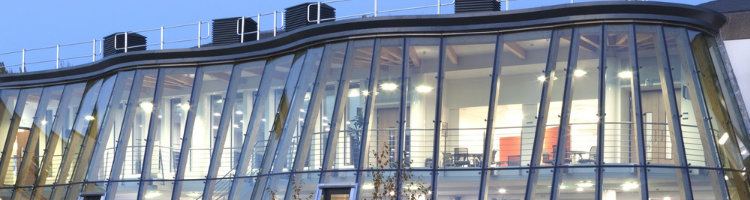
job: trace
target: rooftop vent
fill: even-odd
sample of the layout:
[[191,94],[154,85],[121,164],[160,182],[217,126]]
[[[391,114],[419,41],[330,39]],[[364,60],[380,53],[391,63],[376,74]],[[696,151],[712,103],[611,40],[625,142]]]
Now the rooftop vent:
[[455,0],[455,13],[475,12],[486,11],[499,11],[500,9],[500,4],[498,1],[494,0]]
[[[112,34],[104,37],[103,50],[103,56],[106,57],[116,54],[126,52],[124,51],[125,45],[125,35],[122,31],[114,34]],[[135,51],[141,51],[146,50],[146,37],[142,35],[135,33],[128,33],[127,41],[128,47],[128,52]],[[115,35],[117,40],[117,49],[115,49]],[[134,46],[140,46],[138,47],[132,47]]]
[[[241,17],[235,17],[233,18],[214,19],[212,27],[212,39],[213,45],[225,45],[239,43],[241,42],[241,36],[237,34],[238,30],[239,30],[238,26],[241,26]],[[249,18],[245,18],[245,23],[244,30],[245,34],[244,41],[253,41],[257,38],[255,34],[247,34],[257,30],[257,23],[253,19]]]
[[[309,3],[305,3],[290,7],[285,9],[285,31],[292,31],[296,29],[301,28],[308,25],[317,24],[316,19],[317,21],[317,3],[311,2]],[[321,10],[321,19],[335,18],[335,8],[322,3]],[[309,19],[314,22],[308,22],[308,4],[309,6],[310,14]],[[333,20],[327,20],[325,21],[321,21],[321,23],[335,21]],[[310,5],[311,3],[315,5]]]

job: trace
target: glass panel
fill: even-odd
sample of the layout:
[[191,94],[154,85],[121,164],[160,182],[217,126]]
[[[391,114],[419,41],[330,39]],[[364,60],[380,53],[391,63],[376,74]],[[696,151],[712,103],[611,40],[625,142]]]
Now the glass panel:
[[[151,165],[144,166],[144,170],[149,169],[150,173],[145,175],[144,179],[149,180],[170,179],[174,179],[179,162],[185,125],[189,109],[196,108],[189,102],[195,75],[195,68],[167,68],[162,70],[163,75],[159,76],[164,78],[158,81],[163,82],[161,96],[156,97],[160,105],[154,106],[159,110],[155,110],[157,119],[153,120],[157,124],[151,124],[150,128],[145,130],[150,131],[149,137],[153,140],[153,151],[150,158],[144,159],[151,159]],[[197,166],[191,166],[189,162],[186,166],[187,171]],[[163,193],[164,198],[169,198],[171,193]]]
[[[646,159],[648,164],[659,165],[680,165],[678,155],[676,149],[676,140],[673,132],[669,128],[674,126],[668,126],[669,106],[669,100],[664,98],[671,95],[667,90],[667,86],[662,86],[661,69],[665,63],[662,52],[664,43],[660,40],[661,36],[657,26],[652,26],[638,25],[636,28],[636,36],[638,56],[638,63],[640,67],[638,72],[640,83],[641,107],[644,114],[643,119],[645,135]],[[632,73],[623,71],[618,76],[624,79],[632,77]]]
[[406,96],[407,96],[407,107],[406,111],[407,121],[403,140],[404,160],[411,168],[432,168],[433,159],[435,127],[435,118],[437,95],[437,78],[439,67],[440,38],[410,38],[409,40],[407,77],[408,85]]
[[524,199],[526,194],[526,190],[528,178],[528,169],[523,169],[519,170],[489,170],[489,176],[487,182],[487,199]]
[[394,180],[389,180],[388,177],[395,177],[396,175],[395,171],[381,171],[365,171],[361,173],[363,177],[362,181],[363,181],[361,188],[359,192],[359,199],[362,200],[373,199],[377,199],[376,197],[384,199],[394,198],[395,192],[392,188],[388,188],[385,184],[395,184]]
[[51,186],[47,186],[49,187],[38,187],[34,189],[34,190],[37,195],[35,195],[33,199],[36,200],[46,200],[50,199],[51,191],[52,193],[53,187]]
[[29,187],[27,188],[16,188],[13,195],[18,199],[31,199],[31,196],[30,196],[33,190],[33,188]]
[[727,189],[724,184],[722,180],[723,176],[720,172],[716,170],[702,169],[694,169],[688,169],[691,185],[693,197],[695,199],[703,199],[708,200],[712,199],[717,200],[727,199],[726,194]]
[[349,52],[347,52],[347,59],[346,64],[348,69],[347,74],[349,83],[348,90],[342,98],[346,98],[343,107],[339,108],[341,117],[339,137],[335,141],[337,142],[336,149],[333,149],[335,157],[333,161],[332,169],[354,169],[358,168],[361,146],[364,118],[366,100],[369,94],[368,90],[374,41],[372,40],[359,40],[350,42]]
[[[116,140],[118,139],[122,124],[127,103],[133,83],[134,71],[119,73],[117,82],[113,89],[114,93],[111,99],[107,113],[102,126],[101,134],[98,140],[97,148],[93,155],[87,178],[88,181],[107,180],[110,175],[110,170],[113,164]],[[85,191],[89,192],[97,190],[106,189],[97,184],[87,184]]]
[[221,163],[218,172],[218,177],[228,177],[233,176],[236,167],[239,163],[239,159],[245,134],[247,130],[249,119],[253,110],[254,95],[257,93],[261,78],[263,73],[265,61],[256,61],[252,62],[242,63],[235,66],[234,73],[240,73],[239,77],[234,81],[238,83],[244,83],[238,85],[236,90],[228,93],[235,95],[234,107],[230,109],[232,114],[231,120],[232,128],[228,129],[230,133],[225,133],[226,140],[224,146]]
[[[28,186],[33,185],[37,178],[38,170],[41,167],[40,164],[43,152],[40,148],[44,148],[46,141],[44,136],[48,134],[51,129],[58,106],[62,97],[64,86],[60,85],[45,88],[40,99],[39,103],[28,139],[28,144],[25,146],[26,150],[21,167],[18,171],[19,172],[18,177],[19,181],[16,183],[20,186]],[[20,198],[29,198],[32,191],[31,189],[16,190],[16,195]]]
[[601,44],[601,27],[597,26],[590,27],[578,28],[579,37],[576,39],[579,47],[573,47],[577,52],[576,65],[573,72],[568,72],[568,77],[573,79],[570,83],[572,84],[569,93],[571,99],[569,118],[569,131],[561,134],[566,136],[562,141],[566,141],[565,147],[561,149],[571,161],[564,164],[595,164],[596,160],[591,157],[596,157],[596,152],[598,139],[597,124],[599,120],[598,111],[599,72]]
[[[176,197],[176,199],[191,199],[189,200],[197,199],[201,199],[203,193],[205,182],[204,180],[200,180],[198,181],[183,181],[182,191],[179,197]],[[165,190],[170,192],[172,191],[170,190]]]
[[573,199],[577,200],[582,199],[595,199],[596,181],[596,168],[557,168],[556,171],[558,179],[557,182],[557,199]]
[[[210,163],[212,163],[211,156],[219,127],[223,106],[226,99],[226,92],[231,76],[232,65],[221,65],[217,66],[201,67],[199,71],[202,80],[196,80],[196,84],[199,92],[198,102],[193,102],[193,104],[197,103],[197,109],[193,126],[192,138],[189,138],[191,144],[188,151],[187,162],[184,178],[189,179],[206,178]],[[192,186],[185,185],[182,192],[185,193],[187,188]]]
[[[171,199],[172,192],[174,185],[174,181],[145,181],[140,184],[147,184],[146,189],[143,195],[143,198],[151,200],[167,200]],[[114,197],[118,199],[118,197]]]
[[737,145],[736,136],[738,133],[732,124],[729,111],[726,106],[726,102],[721,92],[721,82],[718,77],[714,66],[711,59],[709,50],[706,45],[706,40],[703,34],[698,32],[688,31],[695,61],[705,101],[713,130],[714,137],[718,144],[719,155],[722,161],[723,168],[740,169],[744,167],[739,149]]
[[[549,77],[540,76],[543,81],[549,81],[549,87],[547,93],[549,97],[547,105],[542,105],[547,108],[542,115],[545,122],[544,138],[539,142],[543,142],[541,152],[536,152],[541,155],[540,165],[555,165],[559,131],[559,126],[561,121],[562,107],[562,101],[565,89],[566,71],[568,65],[568,61],[571,48],[572,29],[555,30],[555,39],[559,43],[553,44],[553,49],[552,53],[557,52],[557,55],[550,55],[548,69],[550,72]],[[521,166],[519,162],[509,162],[508,166]],[[569,163],[569,157],[565,160]],[[515,161],[520,159],[514,157]]]
[[688,38],[687,33],[684,28],[664,27],[664,31],[674,87],[680,118],[681,128],[687,161],[692,166],[700,166],[719,167],[719,163],[714,140],[710,137],[711,133],[706,133],[710,128],[706,121],[701,118],[706,115],[702,113],[705,108],[697,93],[700,92],[700,87],[695,87],[699,84],[693,77],[694,72],[691,65],[693,61],[691,49],[688,45]]
[[[86,85],[86,83],[66,85],[56,115],[54,115],[54,120],[52,129],[45,135],[40,135],[40,141],[45,141],[47,145],[39,152],[44,152],[44,156],[42,159],[42,166],[39,170],[39,174],[35,185],[43,185],[52,184],[55,180],[63,155],[64,144],[63,143],[63,136],[70,134],[76,114],[81,103]],[[36,190],[35,191],[40,192],[40,190]]]
[[745,172],[733,171],[724,171],[725,175],[724,178],[726,182],[729,193],[730,199],[740,199],[750,196],[750,182],[749,178]]
[[476,189],[480,187],[480,171],[469,170],[467,171],[442,171],[438,172],[440,177],[438,179],[437,193],[438,199],[443,199],[446,197],[452,198],[469,199],[479,199],[479,191]]
[[[109,104],[117,76],[113,74],[113,76],[105,78],[102,84],[97,98],[95,104],[90,104],[94,107],[92,112],[83,119],[89,122],[85,126],[90,127],[84,132],[80,132],[82,135],[81,149],[76,153],[71,163],[72,167],[67,178],[67,181],[76,183],[84,181],[92,156],[94,149],[96,145],[100,127]],[[79,197],[80,191],[83,184],[76,184],[71,185],[65,198],[69,199]],[[73,152],[68,152],[69,154]]]
[[244,145],[250,150],[245,154],[248,156],[249,164],[246,169],[246,175],[254,175],[259,173],[260,166],[263,158],[268,141],[269,133],[273,124],[273,117],[275,116],[282,94],[283,89],[295,56],[294,54],[290,54],[270,59],[267,63],[266,70],[264,74],[271,78],[270,80],[264,80],[262,91],[253,94],[258,101],[256,111],[253,115],[256,122],[250,125],[252,129],[248,130],[247,135],[252,138],[248,140],[252,143]]
[[7,140],[8,146],[5,147],[4,152],[9,152],[3,154],[3,166],[2,168],[4,175],[3,185],[8,186],[12,186],[16,185],[18,170],[20,163],[23,159],[24,155],[23,155],[30,135],[30,131],[34,116],[39,105],[40,99],[43,88],[36,88],[32,89],[23,89],[18,97],[18,101],[23,103],[16,106],[14,113],[15,120],[13,120],[9,130]]
[[441,113],[441,140],[439,150],[443,168],[474,167],[480,167],[477,157],[482,155],[484,148],[483,144],[486,133],[490,94],[493,69],[497,35],[481,35],[479,36],[465,36],[449,37],[444,39],[443,60],[444,80]]
[[112,174],[111,179],[116,180],[136,180],[140,179],[144,154],[145,142],[148,132],[148,128],[150,123],[151,113],[154,107],[153,103],[156,81],[158,74],[158,69],[152,69],[150,70],[140,70],[138,75],[135,79],[132,92],[127,103],[130,116],[125,116],[122,132],[118,140],[125,140],[120,143],[126,145],[123,152],[116,152],[117,159],[122,159],[121,168],[121,174]]
[[642,198],[641,195],[641,189],[640,177],[642,172],[641,168],[627,167],[609,167],[603,169],[601,176],[603,176],[602,189],[602,199],[632,200],[638,200]]
[[331,128],[330,126],[333,120],[333,111],[336,104],[336,97],[341,76],[343,69],[343,62],[347,46],[346,42],[331,44],[326,45],[320,73],[324,73],[325,79],[316,81],[321,85],[325,84],[325,86],[321,86],[322,91],[318,91],[318,97],[312,97],[317,98],[318,103],[311,106],[316,106],[317,114],[313,119],[307,119],[311,123],[310,127],[315,127],[312,131],[312,138],[310,147],[308,151],[306,166],[306,170],[320,170],[323,166],[323,158],[326,154],[326,145]]
[[[547,62],[550,44],[551,30],[516,33],[502,35],[502,49],[498,52],[500,69],[499,88],[497,95],[497,105],[495,105],[494,134],[492,140],[491,161],[489,167],[508,167],[529,166],[533,149],[540,100]],[[494,190],[488,190],[490,195]],[[496,194],[507,194],[509,193],[493,193]]]
[[[284,199],[286,192],[287,187],[289,183],[289,174],[283,174],[281,175],[274,175],[267,177],[269,181],[266,188],[263,190],[265,194],[262,199],[275,200],[280,199]],[[265,176],[260,178],[266,178]]]
[[[631,79],[618,76],[619,73],[630,72],[632,68],[634,60],[631,56],[633,49],[632,44],[632,36],[629,34],[632,30],[632,25],[607,25],[605,28],[605,46],[604,50],[605,60],[604,91],[604,130],[602,130],[603,135],[602,160],[604,164],[618,164],[623,163],[634,164],[639,162],[637,147],[637,136],[635,126],[632,120],[634,116],[633,111]],[[589,158],[589,160],[594,160],[597,158]],[[605,193],[602,195],[615,195]]]
[[662,168],[648,168],[647,171],[648,190],[648,194],[649,198],[656,199],[685,200],[684,187],[685,182],[688,178],[687,174],[684,169]]
[[320,173],[300,173],[298,174],[293,174],[291,182],[289,186],[291,190],[287,189],[288,194],[290,195],[291,199],[314,199],[315,194],[318,188],[318,182],[320,178]]
[[255,186],[257,181],[257,177],[248,177],[244,178],[238,178],[237,182],[242,182],[241,186],[243,187],[238,187],[237,190],[239,190],[234,192],[238,195],[236,195],[234,200],[247,199],[249,199],[252,195],[254,186]]
[[[235,179],[216,179],[212,180],[207,180],[211,181],[214,186],[213,192],[213,196],[212,197],[208,197],[204,196],[203,198],[210,199],[224,200],[228,198],[229,194],[229,190],[231,189],[232,181]],[[204,192],[201,189],[200,193]]]
[[735,93],[738,90],[733,90],[733,86],[738,87],[738,86],[733,85],[728,73],[727,69],[724,65],[724,61],[721,52],[720,47],[717,43],[717,39],[713,36],[705,34],[709,50],[716,72],[716,82],[720,85],[724,95],[727,117],[730,117],[734,128],[736,132],[736,136],[744,139],[744,142],[739,140],[737,141],[740,146],[750,145],[748,139],[748,133],[742,118]]
[[[402,66],[403,44],[404,40],[400,38],[379,39],[379,45],[375,50],[375,62],[376,71],[373,78],[374,90],[369,93],[373,99],[372,104],[370,120],[368,130],[368,148],[370,152],[364,161],[366,168],[376,167],[378,162],[385,162],[387,159],[389,163],[385,168],[394,168],[397,151],[397,146],[398,126],[401,94],[400,89],[402,81]],[[384,159],[377,158],[384,155]]]

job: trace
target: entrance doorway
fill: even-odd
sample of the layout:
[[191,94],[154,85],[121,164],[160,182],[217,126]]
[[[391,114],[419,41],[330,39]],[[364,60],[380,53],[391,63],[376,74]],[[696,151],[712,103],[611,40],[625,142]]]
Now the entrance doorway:
[[318,186],[317,199],[324,200],[347,200],[354,199],[356,190],[356,184],[320,184]]

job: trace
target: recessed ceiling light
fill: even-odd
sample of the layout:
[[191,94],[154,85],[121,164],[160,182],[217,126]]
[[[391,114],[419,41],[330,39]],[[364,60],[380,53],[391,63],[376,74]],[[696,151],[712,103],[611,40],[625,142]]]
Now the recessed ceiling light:
[[380,87],[384,90],[388,91],[392,91],[398,88],[398,85],[397,85],[393,83],[382,83]]
[[624,71],[619,73],[618,72],[618,77],[623,78],[632,78],[633,75],[631,71]]
[[416,87],[416,91],[420,93],[427,93],[432,91],[433,89],[434,88],[429,86],[423,85],[421,85]]

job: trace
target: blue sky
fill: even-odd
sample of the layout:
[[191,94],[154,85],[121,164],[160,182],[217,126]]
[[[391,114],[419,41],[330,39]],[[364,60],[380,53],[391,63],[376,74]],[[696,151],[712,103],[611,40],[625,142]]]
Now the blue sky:
[[[91,41],[116,32],[141,30],[204,21],[221,18],[244,16],[254,16],[259,13],[278,11],[283,12],[284,8],[310,1],[294,0],[261,1],[257,0],[221,0],[207,1],[185,0],[180,1],[156,0],[122,0],[118,1],[70,0],[63,1],[17,0],[13,1],[0,1],[0,53],[63,44]],[[337,9],[337,16],[373,12],[373,0],[353,0],[330,4]],[[378,10],[385,10],[437,4],[437,0],[378,0]],[[571,0],[511,0],[510,5],[511,10],[567,3]],[[179,40],[197,37],[197,26],[165,30],[165,40]],[[71,57],[91,54],[91,43],[61,48],[61,57]],[[56,53],[54,48],[27,52],[26,62],[55,59]],[[22,56],[18,54],[0,55],[0,61],[8,65],[19,64]],[[54,61],[40,64],[27,65],[28,72],[54,68]],[[415,14],[435,14],[436,8],[391,13],[394,15]],[[198,45],[196,40],[177,44],[165,45],[165,48],[181,48]],[[696,5],[710,0],[663,0],[661,1]],[[91,62],[91,57],[67,60],[72,65]],[[269,16],[262,18],[263,29],[270,29],[273,18]],[[146,33],[150,43],[159,41],[158,31]],[[453,13],[453,6],[443,6],[442,13]],[[149,49],[159,49],[158,45],[149,47]],[[575,2],[593,1],[591,0],[576,0]],[[446,4],[452,0],[441,0]],[[208,44],[211,39],[202,41]],[[204,26],[204,35],[207,30]]]

